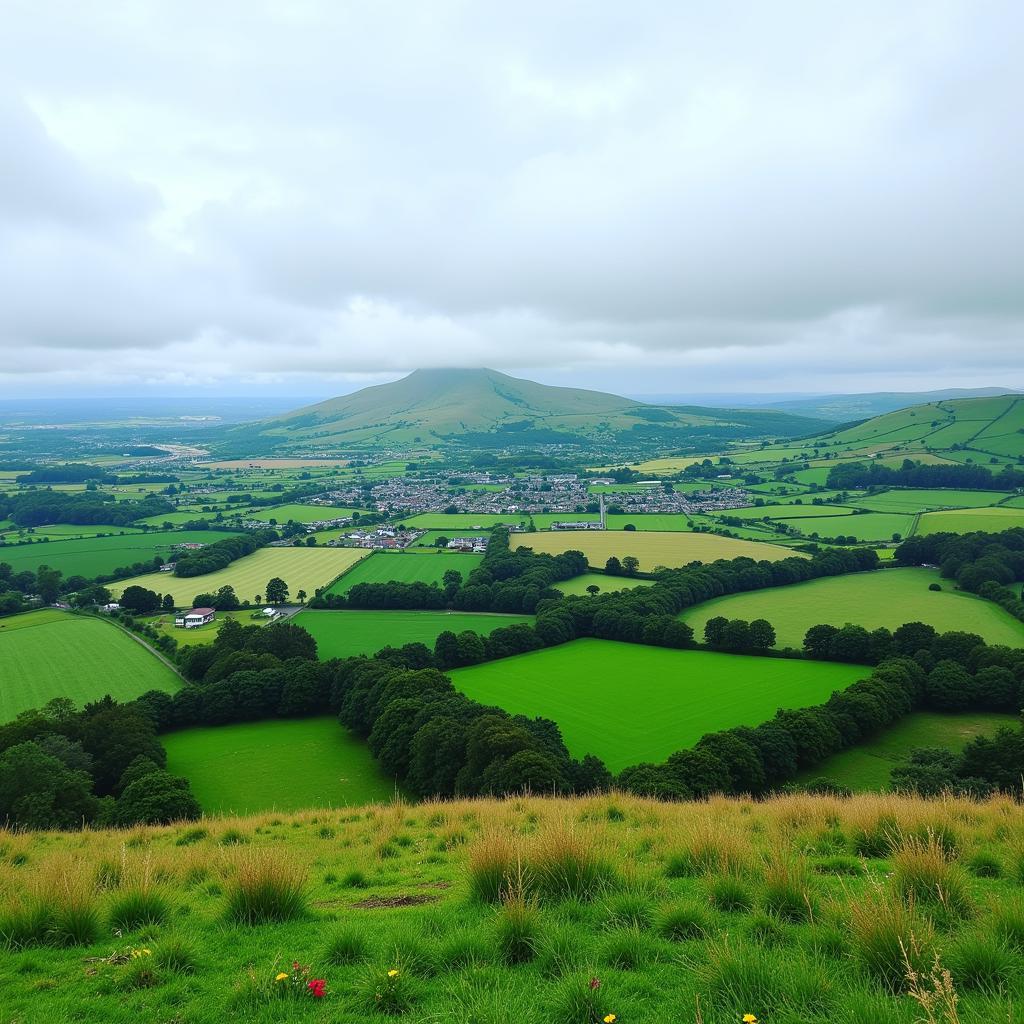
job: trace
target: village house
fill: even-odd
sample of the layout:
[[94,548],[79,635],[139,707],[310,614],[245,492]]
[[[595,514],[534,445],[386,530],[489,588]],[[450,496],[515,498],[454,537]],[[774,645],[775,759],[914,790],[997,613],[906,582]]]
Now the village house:
[[174,621],[175,627],[188,629],[195,628],[214,622],[216,614],[215,609],[203,607],[201,608],[194,608],[187,612],[177,614]]

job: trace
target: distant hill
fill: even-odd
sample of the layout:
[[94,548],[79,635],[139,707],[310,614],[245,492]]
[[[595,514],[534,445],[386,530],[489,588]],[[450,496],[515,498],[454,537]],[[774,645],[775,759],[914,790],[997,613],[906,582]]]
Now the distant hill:
[[314,450],[323,448],[455,444],[480,447],[591,442],[706,444],[741,438],[777,438],[807,435],[826,426],[826,421],[779,410],[731,410],[686,406],[656,406],[601,392],[543,385],[488,369],[433,369],[416,371],[398,381],[368,388],[229,432],[236,442],[259,439],[262,446],[282,450]]
[[810,417],[843,422],[865,419],[908,407],[941,401],[1000,396],[1010,393],[1019,393],[1011,388],[987,387],[968,389],[949,389],[925,392],[890,392],[830,395],[810,398],[795,398],[780,400],[770,400],[760,403],[767,407]]

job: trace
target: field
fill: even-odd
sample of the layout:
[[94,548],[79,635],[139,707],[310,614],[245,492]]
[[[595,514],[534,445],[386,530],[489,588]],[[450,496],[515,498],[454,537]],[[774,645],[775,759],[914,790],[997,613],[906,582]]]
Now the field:
[[422,643],[432,648],[438,635],[443,631],[461,632],[469,630],[484,635],[499,627],[522,623],[532,623],[532,617],[526,616],[429,611],[320,611],[308,610],[300,613],[291,620],[311,633],[317,641],[319,655],[322,660],[372,654],[386,646],[399,647],[409,643]]
[[127,585],[138,585],[163,594],[172,593],[176,607],[190,607],[195,594],[213,592],[225,585],[232,586],[240,600],[254,601],[257,594],[262,601],[269,580],[274,577],[282,577],[290,589],[290,599],[294,601],[300,588],[311,597],[317,588],[325,587],[352,565],[370,553],[366,549],[288,547],[264,548],[237,560],[222,570],[196,577],[178,578],[169,573],[153,573],[112,584],[110,590],[117,596]]
[[198,644],[208,644],[213,642],[222,623],[227,619],[237,620],[245,626],[266,624],[268,620],[260,614],[255,619],[253,610],[243,610],[239,611],[218,611],[215,621],[207,625],[188,629],[174,627],[174,615],[169,613],[143,619],[148,624],[162,634],[174,638],[179,645],[191,646]]
[[434,548],[435,542],[441,537],[451,540],[457,538],[468,538],[482,536],[487,540],[489,536],[489,527],[482,531],[463,530],[429,530],[412,543],[411,548]]
[[924,535],[940,532],[948,532],[962,534],[976,531],[987,532],[997,532],[1016,527],[1024,527],[1024,509],[1017,509],[1002,507],[982,508],[965,511],[942,511],[932,512],[922,515],[918,522],[917,533]]
[[995,505],[1010,496],[1007,492],[958,490],[954,489],[919,489],[905,488],[856,499],[852,502],[859,507],[880,511],[914,513],[931,509],[956,508],[976,508]]
[[12,546],[0,546],[0,561],[11,564],[15,572],[28,570],[35,571],[43,564],[58,569],[67,577],[78,575],[89,577],[110,573],[119,568],[150,559],[159,554],[163,557],[170,557],[172,544],[189,542],[210,543],[236,534],[210,530],[198,531],[135,533],[118,536],[80,540],[63,540],[46,543]]
[[[1007,799],[984,804],[861,795],[845,801],[806,795],[666,804],[617,794],[574,799],[530,797],[278,813],[122,831],[7,834],[0,869],[0,918],[24,920],[28,907],[85,922],[78,946],[28,942],[0,958],[5,1021],[106,1024],[142,1022],[335,1024],[347,1021],[473,1024],[668,1024],[738,1024],[746,1013],[767,1024],[911,1024],[925,1019],[911,997],[884,984],[903,979],[898,940],[912,930],[926,971],[937,948],[957,996],[957,1016],[932,1016],[935,1024],[1018,1024],[1024,989],[1020,943],[1019,808]],[[152,878],[159,879],[154,923],[112,924]],[[934,833],[958,843],[955,864],[939,854],[915,872],[913,837]],[[248,923],[230,910],[263,881],[277,919]],[[325,983],[322,999],[289,981],[293,960]],[[934,875],[963,912],[947,912],[927,893],[926,869]],[[517,865],[523,865],[524,896],[495,898],[488,882],[507,894],[515,885]],[[920,879],[925,895],[905,907],[909,887]]]
[[586,573],[555,584],[554,588],[568,596],[573,595],[583,596],[587,594],[587,587],[593,585],[599,587],[601,593],[609,593],[637,587],[653,585],[653,581],[610,576],[599,573]]
[[776,561],[796,553],[777,545],[725,538],[711,534],[638,532],[630,533],[603,531],[557,531],[517,536],[511,539],[512,546],[530,546],[535,552],[559,553],[569,550],[581,550],[592,566],[602,567],[610,556],[622,557],[630,555],[639,558],[641,571],[651,571],[657,566],[678,567],[696,560],[707,562],[744,556],[759,560]]
[[0,722],[8,722],[25,709],[41,706],[54,697],[68,697],[79,706],[108,694],[120,700],[132,699],[153,688],[173,692],[181,685],[177,675],[133,638],[111,622],[44,609],[0,620]]
[[820,537],[851,536],[860,541],[886,541],[898,534],[901,539],[910,535],[914,525],[914,516],[895,513],[870,512],[859,515],[841,517],[831,516],[823,516],[816,518],[788,519],[788,525],[798,530],[806,537],[817,533]]
[[871,671],[858,666],[736,656],[702,651],[680,651],[584,638],[568,644],[451,672],[456,686],[477,702],[497,705],[512,713],[552,718],[560,727],[568,749],[577,757],[591,752],[602,758],[613,772],[640,762],[660,762],[676,750],[693,745],[704,733],[743,724],[754,725],[772,717],[779,708],[796,708],[822,702],[835,690],[842,689]]
[[869,741],[835,755],[816,768],[803,773],[798,782],[826,777],[856,791],[885,790],[889,785],[891,769],[906,760],[909,751],[918,747],[941,748],[959,751],[971,740],[980,735],[992,735],[1000,727],[1014,727],[1019,721],[1016,716],[1006,714],[980,713],[946,715],[930,712],[917,712],[907,716]]
[[299,504],[288,504],[261,509],[248,513],[246,518],[282,524],[292,521],[300,523],[308,523],[352,516],[356,512],[366,511],[345,507]]
[[184,730],[161,737],[168,754],[168,771],[188,778],[205,813],[246,813],[265,810],[288,811],[311,807],[333,807],[387,800],[396,795],[394,782],[384,777],[366,746],[329,716],[307,719],[254,722]]
[[445,571],[456,570],[462,574],[464,580],[482,560],[482,555],[442,551],[433,553],[427,552],[390,553],[376,552],[356,565],[329,588],[329,593],[345,594],[354,586],[361,583],[383,583],[392,581],[406,583],[418,582],[441,584]]
[[[518,513],[499,514],[473,513],[422,513],[403,520],[403,524],[411,528],[439,531],[445,535],[451,537],[449,530],[469,531],[473,533],[481,533],[490,530],[493,526],[501,524],[526,524],[530,516]],[[564,518],[573,518],[567,514]]]
[[[702,638],[704,625],[713,616],[748,619],[765,618],[775,627],[779,646],[800,648],[808,627],[821,623],[841,626],[849,622],[870,629],[884,627],[892,629],[907,622],[920,621],[934,626],[938,631],[961,630],[977,633],[989,643],[1024,647],[1024,625],[995,604],[968,593],[955,591],[955,582],[941,579],[937,570],[914,568],[899,568],[820,579],[809,582],[722,597],[687,609],[681,616]],[[941,592],[928,591],[931,583],[940,583]]]

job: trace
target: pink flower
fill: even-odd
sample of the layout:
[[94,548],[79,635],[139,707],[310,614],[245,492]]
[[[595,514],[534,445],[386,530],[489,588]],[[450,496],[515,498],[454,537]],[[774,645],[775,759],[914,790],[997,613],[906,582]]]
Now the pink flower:
[[592,977],[589,982],[589,989],[593,991],[599,989],[601,982],[597,977]]

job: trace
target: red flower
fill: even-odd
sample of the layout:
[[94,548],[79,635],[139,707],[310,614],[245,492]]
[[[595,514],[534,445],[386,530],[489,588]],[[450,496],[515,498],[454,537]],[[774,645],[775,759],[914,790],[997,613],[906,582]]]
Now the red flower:
[[321,998],[325,996],[325,990],[326,982],[322,979],[313,979],[308,982],[307,986],[311,994],[315,998]]
[[597,990],[600,986],[601,982],[597,977],[591,977],[589,984],[589,990]]

